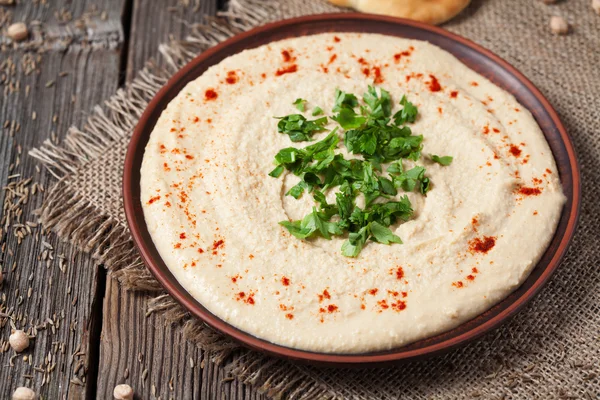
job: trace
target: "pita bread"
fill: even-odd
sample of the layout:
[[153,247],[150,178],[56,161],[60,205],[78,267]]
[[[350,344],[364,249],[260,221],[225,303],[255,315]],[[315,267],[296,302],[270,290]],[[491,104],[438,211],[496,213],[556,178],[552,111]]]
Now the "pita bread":
[[452,18],[462,11],[470,2],[470,0],[328,0],[333,4],[344,7],[350,7],[362,12],[369,13],[386,15],[410,19],[432,24],[440,24]]

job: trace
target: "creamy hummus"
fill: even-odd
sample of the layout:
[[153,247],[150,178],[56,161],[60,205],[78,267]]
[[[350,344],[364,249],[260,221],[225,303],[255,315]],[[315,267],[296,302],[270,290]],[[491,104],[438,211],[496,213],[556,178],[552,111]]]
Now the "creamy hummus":
[[[564,200],[554,159],[541,131],[531,114],[510,95],[436,46],[424,42],[371,34],[322,34],[276,42],[229,57],[186,86],[161,115],[147,145],[141,171],[141,193],[146,222],[159,253],[181,284],[216,316],[253,335],[281,345],[322,352],[358,352],[389,349],[448,330],[485,311],[517,288],[531,272],[554,234]],[[407,193],[415,211],[412,220],[389,227],[405,242],[388,246],[369,242],[357,258],[344,257],[339,250],[346,237],[302,241],[292,236],[277,222],[301,218],[315,206],[310,194],[297,199],[284,195],[299,179],[288,171],[277,179],[270,177],[274,156],[282,147],[304,147],[310,143],[292,143],[287,135],[278,133],[276,117],[299,113],[292,104],[297,97],[308,100],[306,118],[317,105],[330,117],[336,88],[361,96],[371,83],[390,91],[396,109],[403,94],[419,108],[419,117],[411,127],[414,133],[424,135],[423,153],[454,156],[451,166],[437,165],[424,156],[417,164],[425,166],[433,185],[426,197],[418,193]],[[318,141],[329,133],[324,131],[313,138]]]

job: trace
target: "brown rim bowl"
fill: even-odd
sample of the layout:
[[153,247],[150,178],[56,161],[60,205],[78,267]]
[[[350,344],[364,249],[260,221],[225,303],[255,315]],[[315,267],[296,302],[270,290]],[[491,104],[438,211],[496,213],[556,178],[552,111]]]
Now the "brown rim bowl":
[[[466,39],[440,28],[413,21],[381,16],[361,14],[331,14],[309,16],[272,23],[237,35],[203,52],[173,76],[148,105],[133,133],[125,161],[123,191],[126,216],[135,243],[148,268],[171,296],[194,315],[216,329],[249,347],[278,357],[330,366],[372,366],[386,363],[419,359],[443,353],[466,343],[501,325],[514,315],[539,291],[559,265],[573,236],[578,218],[580,202],[580,177],[578,164],[572,141],[554,109],[536,87],[522,74],[495,54]],[[554,237],[538,264],[524,283],[505,299],[477,317],[447,332],[392,350],[354,354],[340,354],[320,353],[284,347],[258,338],[238,329],[209,312],[183,288],[171,273],[161,258],[146,227],[140,197],[140,169],[145,147],[155,124],[162,111],[187,83],[200,76],[207,68],[240,51],[282,39],[325,32],[353,32],[376,33],[428,41],[450,52],[469,67],[514,95],[521,104],[530,110],[541,127],[555,157],[563,189],[567,199]]]

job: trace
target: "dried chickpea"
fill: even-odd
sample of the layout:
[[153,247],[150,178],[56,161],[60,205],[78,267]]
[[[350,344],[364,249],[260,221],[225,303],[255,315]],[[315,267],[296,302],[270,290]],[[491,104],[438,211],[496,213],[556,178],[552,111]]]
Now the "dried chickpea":
[[113,393],[114,399],[119,400],[132,400],[134,395],[134,392],[130,385],[124,384],[120,384],[115,387]]
[[9,337],[9,342],[11,347],[15,352],[19,353],[23,351],[29,347],[30,342],[29,337],[24,331],[20,330],[15,330]]
[[564,35],[568,33],[569,29],[569,25],[564,18],[557,16],[552,16],[550,22],[550,26],[552,33],[559,35]]
[[12,400],[34,400],[36,399],[36,395],[34,391],[29,388],[23,387],[18,387],[14,392],[12,396]]

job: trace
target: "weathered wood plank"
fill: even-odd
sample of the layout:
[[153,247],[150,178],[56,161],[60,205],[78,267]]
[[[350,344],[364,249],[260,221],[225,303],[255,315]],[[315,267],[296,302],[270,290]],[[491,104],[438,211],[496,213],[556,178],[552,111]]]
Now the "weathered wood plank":
[[[140,399],[160,398],[188,399],[197,398],[201,385],[199,377],[200,364],[199,360],[201,356],[199,350],[193,346],[182,344],[172,329],[164,328],[162,320],[153,316],[146,319],[143,296],[137,296],[121,290],[115,280],[108,278],[104,309],[104,318],[101,347],[100,370],[97,392],[97,398],[110,398],[114,387],[121,383],[129,383],[134,389]],[[189,363],[193,359],[193,368]]]
[[[140,399],[214,399],[218,398],[237,399],[264,399],[240,383],[225,379],[223,369],[204,359],[201,351],[184,340],[179,330],[165,324],[162,317],[155,315],[146,318],[147,300],[143,295],[135,295],[123,290],[110,278],[106,290],[97,398],[109,398],[115,385],[122,383],[131,384]],[[189,6],[183,8],[181,0],[163,1],[158,9],[154,0],[134,0],[128,51],[126,74],[127,82],[132,79],[148,58],[157,56],[157,44],[165,42],[171,37],[178,39],[184,38],[187,31],[186,23],[200,22],[203,15],[215,15],[217,1],[202,0],[197,8],[193,0],[189,1]]]
[[[121,44],[123,35],[120,25],[120,11],[123,0],[89,0],[74,2],[67,0],[48,2],[39,0],[1,8],[3,15],[11,14],[5,22],[27,21],[32,33],[29,40],[14,47],[7,38],[0,36],[0,126],[0,183],[3,187],[22,178],[34,178],[29,185],[29,201],[22,207],[21,223],[37,221],[34,212],[41,205],[42,195],[32,193],[34,181],[47,188],[53,179],[47,171],[35,169],[38,162],[27,156],[27,151],[49,138],[60,139],[71,123],[80,124],[85,117],[85,112],[113,92],[117,88]],[[29,386],[46,399],[81,399],[94,385],[85,374],[98,361],[90,358],[90,339],[96,316],[91,313],[93,301],[104,294],[98,292],[104,285],[99,285],[97,270],[89,257],[73,251],[69,245],[59,243],[54,234],[41,231],[40,227],[29,226],[31,232],[21,240],[15,233],[17,218],[13,212],[8,231],[2,225],[0,263],[6,281],[0,287],[0,313],[10,314],[11,318],[0,317],[0,348],[4,348],[13,324],[18,328],[38,327],[38,332],[29,349],[14,358],[12,350],[0,352],[0,398],[8,400],[17,386]],[[10,195],[3,190],[0,199],[3,205]],[[83,28],[71,29],[83,17]],[[28,232],[26,224],[20,232]],[[80,381],[71,382],[76,375]],[[93,4],[98,9],[91,13]]]
[[120,18],[124,0],[83,0],[74,2],[68,0],[50,1],[46,0],[28,1],[16,1],[17,5],[1,7],[0,13],[6,18],[0,18],[0,24],[3,20],[5,26],[13,22],[25,22],[30,32],[28,40],[18,43],[14,43],[6,36],[0,34],[0,46],[5,50],[10,48],[17,49],[52,51],[66,50],[74,45],[95,46],[106,48],[115,48],[121,45],[123,36]]
[[[96,289],[97,271],[89,257],[72,251],[68,245],[59,244],[54,234],[43,235],[38,228],[32,228],[32,234],[23,239],[21,245],[11,229],[3,234],[1,240],[6,250],[0,256],[5,281],[0,291],[7,298],[0,303],[6,310],[14,309],[17,315],[22,314],[23,318],[15,323],[18,328],[40,324],[50,318],[58,325],[54,334],[50,326],[44,331],[40,331],[30,349],[23,354],[32,359],[32,367],[25,363],[22,357],[15,359],[15,368],[8,367],[12,351],[0,354],[0,398],[8,398],[16,386],[23,385],[33,387],[47,399],[81,398],[87,387],[69,383],[80,360],[86,368],[79,367],[79,376],[83,377],[89,362],[97,362],[88,358],[88,331],[92,316],[90,312]],[[52,178],[43,170],[38,173],[35,168],[37,162],[26,155],[27,149],[40,145],[43,140],[66,131],[71,121],[81,120],[88,109],[115,90],[118,76],[119,54],[114,50],[86,49],[80,48],[63,54],[53,53],[42,54],[37,65],[40,72],[25,75],[20,61],[29,56],[19,51],[3,55],[17,64],[13,82],[21,82],[21,91],[8,95],[0,108],[0,121],[19,124],[20,128],[11,138],[11,128],[3,129],[0,138],[0,177],[3,187],[7,183],[9,175],[19,173],[24,177],[31,177],[47,188]],[[49,351],[56,365],[50,382],[41,387],[44,375],[33,371],[33,367],[43,364]],[[35,195],[23,209],[21,223],[37,221],[33,211],[41,205],[41,196]],[[43,258],[49,257],[50,251],[43,246],[42,239],[54,247],[54,258],[48,269]],[[1,340],[6,340],[10,333],[10,324],[6,323],[0,330]],[[60,254],[65,256],[65,272],[60,271]],[[64,352],[56,350],[55,344],[64,344]],[[72,359],[71,354],[81,350],[80,355]],[[17,290],[24,300],[20,305],[19,295],[14,295]],[[69,71],[68,75],[60,77],[60,71]],[[23,377],[29,374],[35,378],[28,380]],[[19,147],[23,149],[20,156],[17,151]],[[50,88],[45,85],[54,80]],[[26,297],[31,287],[31,297]],[[34,239],[39,233],[39,240]]]
[[132,17],[131,22],[126,73],[127,82],[134,78],[136,72],[140,70],[149,58],[157,58],[159,44],[167,42],[170,38],[183,39],[189,30],[186,24],[200,23],[203,17],[209,15],[215,15],[217,8],[217,0],[163,0],[159,8],[153,0],[133,0]]
[[240,383],[226,376],[223,369],[210,362],[199,348],[186,342],[180,331],[166,323],[160,315],[145,316],[147,300],[143,294],[133,294],[122,289],[115,280],[108,278],[104,303],[100,361],[97,390],[97,398],[110,398],[115,385],[126,383],[133,387],[139,399],[214,399],[218,398],[256,400],[264,398]]

